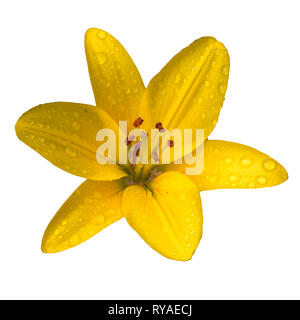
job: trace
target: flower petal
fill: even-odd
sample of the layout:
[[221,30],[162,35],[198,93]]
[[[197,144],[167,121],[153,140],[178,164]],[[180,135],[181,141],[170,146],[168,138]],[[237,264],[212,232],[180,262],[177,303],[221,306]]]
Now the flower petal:
[[185,176],[177,172],[167,172],[156,178],[149,184],[148,188],[137,185],[131,186],[125,189],[123,196],[123,208],[126,219],[130,225],[152,248],[167,258],[178,260],[190,260],[198,245],[202,234],[202,213],[201,202],[199,192],[193,182]]
[[49,224],[44,234],[42,242],[42,251],[46,253],[53,253],[65,250],[75,246],[85,241],[100,231],[114,222],[122,218],[121,205],[122,191],[123,187],[121,180],[117,181],[107,181],[103,182],[97,181],[89,181],[87,180],[79,186],[76,190],[62,206]]
[[70,173],[90,179],[95,180],[111,180],[121,178],[127,174],[114,164],[101,165],[96,160],[96,151],[100,144],[96,139],[96,135],[99,130],[103,128],[109,128],[118,133],[118,128],[113,120],[103,111],[93,106],[81,104],[64,102],[58,102],[41,105],[33,108],[21,116],[16,125],[16,132],[19,139],[39,153],[56,166]]
[[94,28],[91,28],[86,32],[85,41],[86,54],[90,77],[97,106],[103,108],[115,121],[124,120],[128,120],[131,124],[138,116],[142,116],[139,112],[141,96],[144,94],[144,85],[138,70],[125,49],[115,38],[105,31]]
[[151,101],[152,111],[152,117],[155,122],[162,122],[164,127],[170,130],[174,128],[183,129],[204,129],[205,140],[215,126],[223,103],[228,81],[229,67],[229,55],[224,45],[213,38],[209,37],[204,37],[197,40],[174,56],[171,60],[151,81],[147,89]]
[[[259,188],[277,185],[287,180],[288,175],[285,169],[275,160],[263,153],[253,148],[240,144],[231,142],[215,140],[206,140],[204,148],[204,170],[202,174],[198,176],[189,176],[196,184],[200,191],[230,188]],[[172,170],[177,170],[181,172],[185,172],[186,165],[172,165],[167,169]]]

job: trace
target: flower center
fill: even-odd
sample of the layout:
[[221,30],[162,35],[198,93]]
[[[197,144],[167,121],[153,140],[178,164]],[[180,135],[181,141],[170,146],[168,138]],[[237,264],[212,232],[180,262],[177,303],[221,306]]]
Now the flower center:
[[[162,172],[158,172],[157,165],[161,163],[159,163],[159,144],[155,146],[151,146],[151,153],[147,164],[140,163],[141,151],[142,146],[143,138],[148,138],[150,133],[143,131],[139,135],[131,134],[131,133],[127,136],[125,142],[128,148],[129,153],[129,176],[127,180],[127,184],[144,184],[150,181]],[[135,129],[142,129],[142,125],[144,121],[140,116],[132,124]],[[163,126],[162,122],[157,122],[153,128],[154,129],[158,129],[158,132],[161,133],[165,132],[166,130]],[[167,148],[174,148],[174,140],[170,138],[167,142]],[[154,159],[154,163],[150,160]]]

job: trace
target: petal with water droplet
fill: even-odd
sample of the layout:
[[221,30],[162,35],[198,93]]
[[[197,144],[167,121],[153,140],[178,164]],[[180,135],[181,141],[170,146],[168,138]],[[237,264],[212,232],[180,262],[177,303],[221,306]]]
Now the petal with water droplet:
[[106,32],[95,28],[91,28],[86,32],[85,41],[85,48],[91,82],[97,106],[103,108],[115,121],[126,120],[131,123],[139,116],[145,117],[147,114],[141,111],[141,97],[143,96],[145,88],[141,77],[134,63],[125,49],[113,36]]
[[[234,188],[259,188],[277,185],[287,180],[288,175],[284,167],[275,160],[263,153],[253,148],[240,144],[231,142],[215,140],[207,140],[204,145],[204,170],[202,174],[198,176],[189,176],[196,184],[200,191],[217,189]],[[168,170],[177,170],[184,173],[187,166],[183,165],[173,165],[169,166]],[[212,181],[211,176],[215,177]]]
[[46,253],[53,253],[65,250],[75,246],[87,240],[94,235],[116,221],[123,217],[122,213],[121,204],[123,184],[119,181],[104,182],[92,181],[87,180],[79,186],[59,210],[49,224],[44,234],[42,242],[42,251]]
[[152,117],[154,121],[163,123],[164,127],[170,130],[174,128],[183,129],[204,129],[204,140],[210,134],[217,122],[218,116],[223,103],[228,81],[229,67],[229,56],[227,51],[223,44],[211,37],[205,37],[197,40],[174,56],[171,60],[151,81],[147,89],[147,93],[151,106]]
[[56,166],[72,174],[94,180],[109,180],[118,179],[126,175],[116,164],[109,164],[103,165],[98,163],[96,159],[96,152],[101,143],[96,140],[96,134],[101,129],[108,128],[114,130],[118,137],[118,127],[114,121],[102,110],[93,106],[74,103],[58,102],[41,105],[31,109],[21,116],[16,125],[16,132],[19,139],[32,148]]
[[125,217],[132,228],[155,250],[167,258],[178,260],[190,260],[198,245],[202,234],[202,212],[200,196],[196,186],[189,178],[177,172],[167,172],[154,179],[147,187],[137,185],[128,187],[124,192],[123,197],[123,208]]

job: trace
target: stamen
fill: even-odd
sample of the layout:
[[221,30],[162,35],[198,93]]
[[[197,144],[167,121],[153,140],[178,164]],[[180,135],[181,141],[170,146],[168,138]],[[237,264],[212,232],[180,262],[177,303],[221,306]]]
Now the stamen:
[[174,147],[174,141],[172,140],[168,140],[168,145],[170,148]]
[[141,141],[139,141],[132,147],[133,149],[133,151],[131,155],[130,163],[134,165],[137,163],[137,157],[139,156],[141,145]]
[[159,158],[158,159],[158,155],[156,151],[153,151],[152,153],[152,157],[155,162],[158,162]]
[[156,123],[155,127],[161,132],[165,131],[164,130],[164,129],[161,122],[157,122],[159,123]]
[[135,137],[136,136],[132,135],[128,137],[127,137],[125,141],[126,145],[129,146],[135,138]]
[[139,117],[134,121],[133,126],[137,128],[138,127],[145,121],[140,117]]

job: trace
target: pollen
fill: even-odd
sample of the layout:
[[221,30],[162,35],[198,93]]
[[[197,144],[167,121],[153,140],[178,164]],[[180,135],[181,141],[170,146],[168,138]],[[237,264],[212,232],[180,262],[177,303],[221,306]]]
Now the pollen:
[[145,121],[140,117],[139,117],[134,121],[133,126],[137,128],[138,127]]

